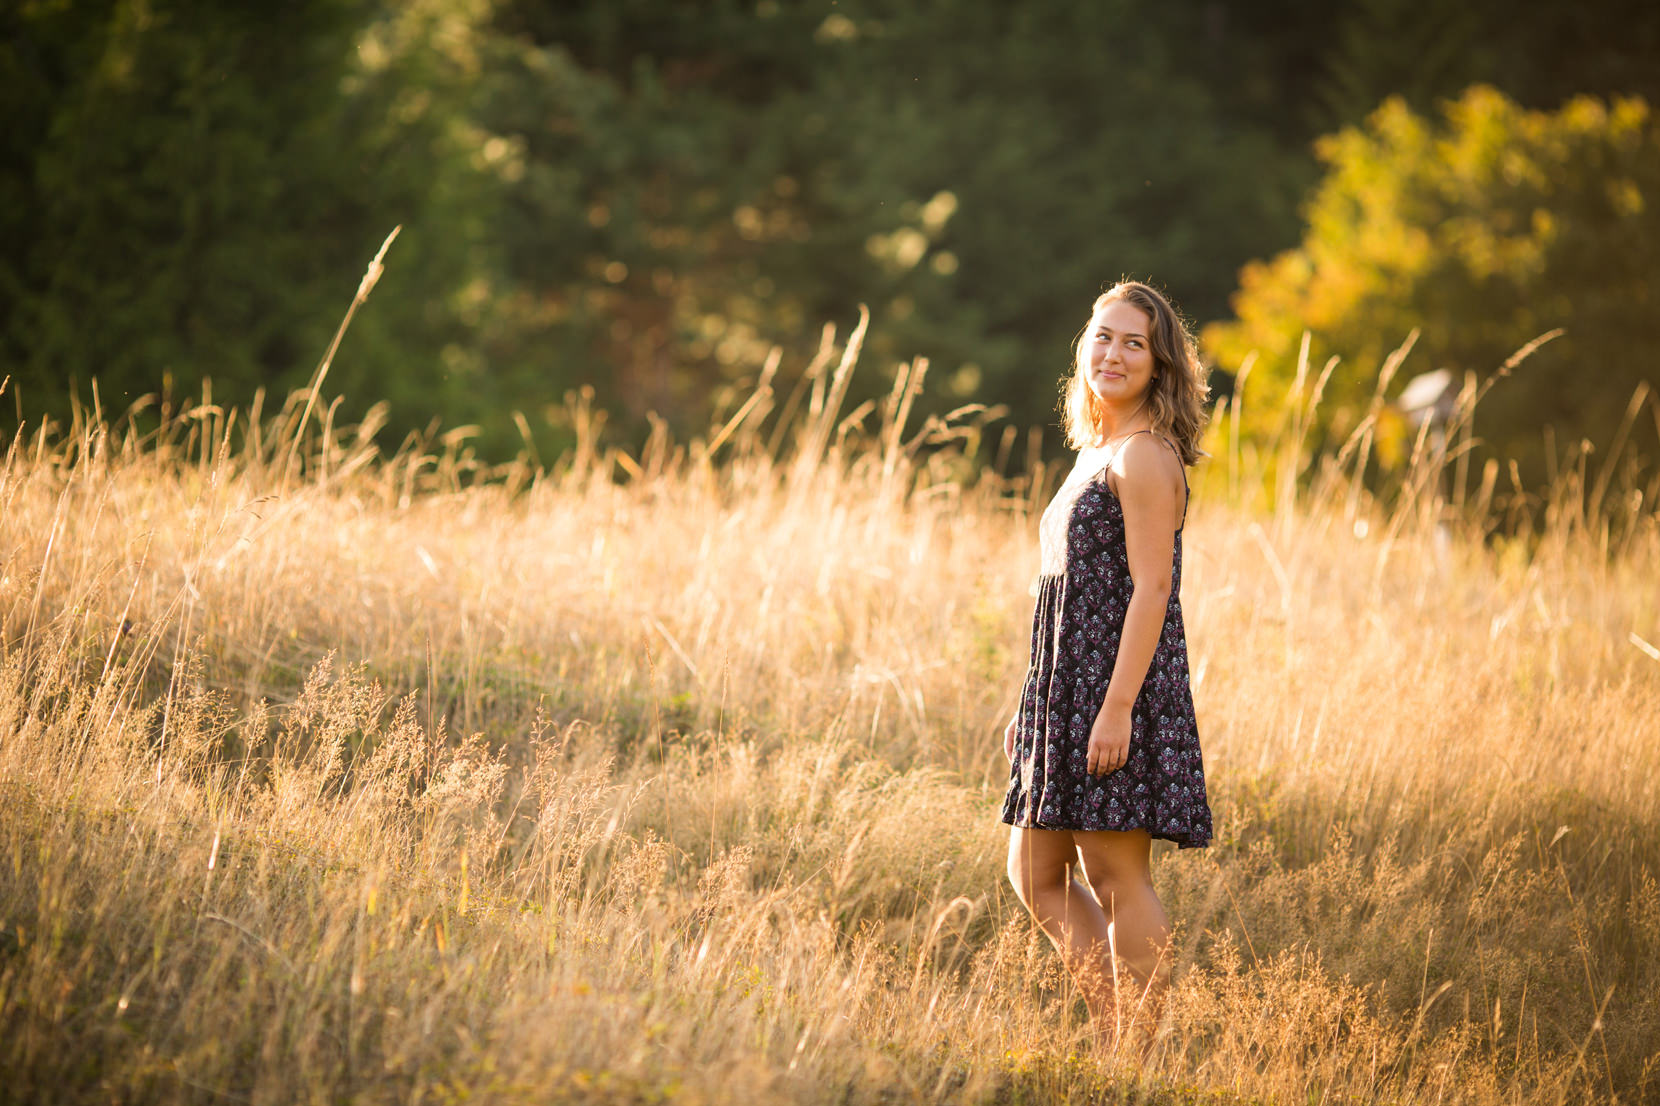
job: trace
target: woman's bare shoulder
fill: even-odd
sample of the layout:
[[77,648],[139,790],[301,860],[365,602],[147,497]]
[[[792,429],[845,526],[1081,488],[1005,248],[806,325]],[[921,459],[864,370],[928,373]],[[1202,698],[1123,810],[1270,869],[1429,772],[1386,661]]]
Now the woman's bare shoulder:
[[1170,443],[1152,433],[1140,433],[1125,441],[1114,457],[1110,468],[1118,478],[1136,482],[1168,483],[1172,479],[1179,480],[1182,475],[1182,463],[1178,454]]
[[1138,434],[1125,443],[1109,467],[1109,486],[1128,511],[1153,511],[1156,518],[1168,513],[1174,517],[1183,507],[1185,480],[1181,460],[1169,443],[1151,434]]

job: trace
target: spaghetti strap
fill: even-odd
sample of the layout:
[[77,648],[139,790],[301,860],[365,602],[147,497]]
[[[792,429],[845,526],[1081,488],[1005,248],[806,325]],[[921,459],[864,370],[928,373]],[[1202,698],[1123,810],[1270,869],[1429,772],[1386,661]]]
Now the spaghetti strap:
[[1186,464],[1182,461],[1181,452],[1169,439],[1149,428],[1133,432],[1124,439],[1108,458],[1097,474],[1105,483],[1105,477],[1108,470],[1130,440],[1141,434],[1150,434],[1172,450],[1176,455],[1184,486],[1182,516],[1178,531],[1184,527],[1191,491],[1186,474]]
[[[1190,487],[1186,475],[1186,465],[1182,460],[1181,453],[1174,443],[1162,435],[1154,434],[1155,439],[1167,446],[1176,455],[1184,486],[1184,495],[1181,521],[1178,530],[1185,526],[1185,520],[1191,493]],[[1130,437],[1133,437],[1140,433],[1152,433],[1151,429],[1134,432]],[[1130,439],[1126,438],[1126,442]]]
[[1168,439],[1160,436],[1159,440],[1163,441],[1176,455],[1184,486],[1184,496],[1181,522],[1178,529],[1185,525],[1185,520],[1191,495],[1191,490],[1186,474],[1187,465],[1183,462],[1180,450]]
[[[1154,432],[1150,428],[1140,430],[1133,432],[1125,438],[1124,442],[1120,444],[1120,452],[1128,442],[1132,438],[1141,434],[1153,434]],[[1155,438],[1160,437],[1155,434]],[[1159,440],[1163,440],[1161,437]]]
[[1125,437],[1107,457],[1096,472],[1096,477],[1104,480],[1107,472],[1120,455],[1130,440],[1139,435],[1153,433],[1149,428],[1133,432]]

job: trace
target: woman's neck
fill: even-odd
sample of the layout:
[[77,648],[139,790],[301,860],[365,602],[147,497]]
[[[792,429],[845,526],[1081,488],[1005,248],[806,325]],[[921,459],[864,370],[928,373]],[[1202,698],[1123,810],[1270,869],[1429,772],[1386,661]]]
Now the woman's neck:
[[1096,445],[1103,446],[1123,436],[1151,428],[1151,422],[1147,410],[1147,399],[1144,395],[1141,400],[1127,411],[1116,411],[1106,406],[1101,412]]

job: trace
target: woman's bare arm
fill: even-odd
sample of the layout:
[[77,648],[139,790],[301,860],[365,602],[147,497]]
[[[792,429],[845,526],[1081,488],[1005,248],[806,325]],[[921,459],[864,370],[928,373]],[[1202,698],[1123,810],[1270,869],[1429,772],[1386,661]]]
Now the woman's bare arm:
[[1129,440],[1110,466],[1114,490],[1122,505],[1125,524],[1127,553],[1133,590],[1121,631],[1118,651],[1103,704],[1091,731],[1087,766],[1091,773],[1114,770],[1127,760],[1131,713],[1160,638],[1171,588],[1175,535],[1183,511],[1180,462],[1169,447],[1144,435]]

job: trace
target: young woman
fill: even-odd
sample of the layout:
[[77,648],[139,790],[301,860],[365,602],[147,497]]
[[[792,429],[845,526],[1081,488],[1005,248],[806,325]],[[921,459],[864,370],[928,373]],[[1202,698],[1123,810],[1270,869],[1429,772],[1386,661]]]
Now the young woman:
[[1100,295],[1078,344],[1063,406],[1069,444],[1079,451],[1076,465],[1041,517],[1041,562],[1029,665],[1017,712],[1004,731],[1011,772],[1002,819],[1012,826],[1007,873],[1021,900],[1055,946],[1084,994],[1100,1043],[1112,1048],[1137,1011],[1151,1028],[1169,969],[1168,920],[1150,880],[1151,838],[1171,839],[1182,849],[1209,845],[1212,827],[1191,693],[1180,594],[1182,528],[1189,494],[1184,470],[1197,460],[1206,389],[1191,335],[1162,294],[1139,282],[1124,282]]

